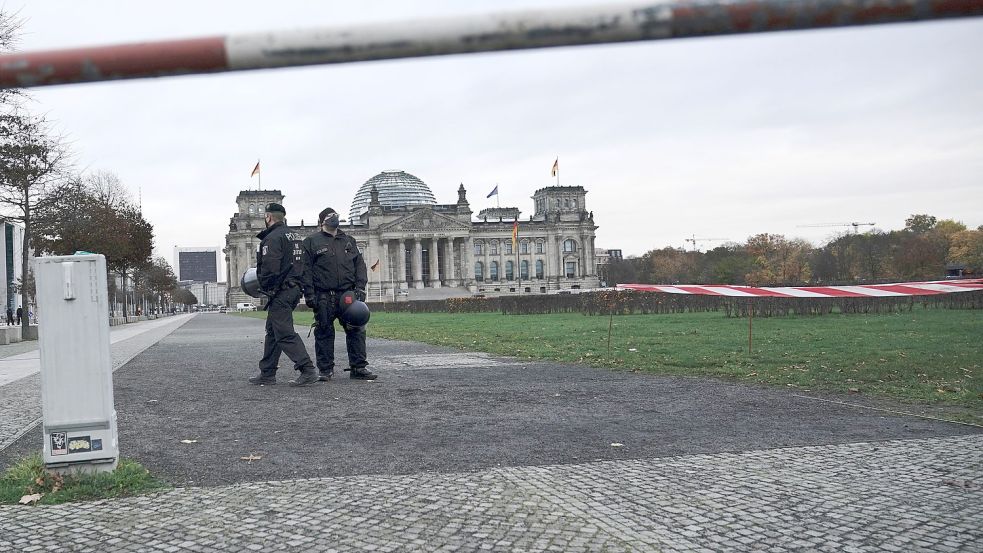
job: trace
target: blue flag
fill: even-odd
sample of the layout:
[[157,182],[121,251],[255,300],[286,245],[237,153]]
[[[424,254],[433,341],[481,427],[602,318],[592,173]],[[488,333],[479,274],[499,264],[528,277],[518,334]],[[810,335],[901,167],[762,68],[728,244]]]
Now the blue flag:
[[496,185],[492,191],[485,197],[488,198],[489,198],[493,196],[498,195],[498,185]]

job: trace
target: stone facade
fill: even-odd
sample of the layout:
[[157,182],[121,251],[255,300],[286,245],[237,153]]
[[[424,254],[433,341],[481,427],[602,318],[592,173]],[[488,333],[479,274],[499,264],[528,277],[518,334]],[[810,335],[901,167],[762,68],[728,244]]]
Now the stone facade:
[[[384,206],[376,189],[371,188],[371,200],[357,223],[344,224],[341,228],[356,239],[368,267],[377,267],[369,271],[368,300],[428,299],[444,297],[530,293],[539,294],[579,288],[593,288],[599,285],[594,239],[597,228],[585,203],[586,190],[579,186],[551,186],[534,191],[534,214],[523,221],[518,208],[488,208],[474,218],[462,184],[455,204]],[[238,210],[231,218],[225,249],[229,284],[228,305],[247,302],[259,305],[259,300],[245,296],[239,285],[241,274],[254,265],[259,239],[254,236],[264,228],[264,206],[271,202],[284,203],[280,190],[258,191],[241,191],[236,199]],[[306,225],[290,227],[305,236],[317,231],[316,224]],[[517,247],[512,244],[513,228],[517,222]]]

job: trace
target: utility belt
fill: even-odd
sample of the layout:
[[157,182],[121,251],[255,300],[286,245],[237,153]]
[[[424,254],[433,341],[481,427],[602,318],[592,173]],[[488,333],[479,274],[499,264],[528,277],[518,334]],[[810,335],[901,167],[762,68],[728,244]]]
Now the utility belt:
[[296,287],[300,287],[300,283],[295,280],[289,280],[281,284],[276,290],[273,295],[275,295],[279,293]]
[[349,291],[351,291],[354,289],[339,289],[337,290],[320,290],[316,291],[316,295],[323,295],[327,296],[334,297],[340,296]]

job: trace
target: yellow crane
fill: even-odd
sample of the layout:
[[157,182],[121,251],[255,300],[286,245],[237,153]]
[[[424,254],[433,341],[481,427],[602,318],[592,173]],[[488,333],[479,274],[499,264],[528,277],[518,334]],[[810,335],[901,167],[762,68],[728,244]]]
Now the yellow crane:
[[693,247],[693,251],[697,251],[696,243],[706,241],[724,241],[731,240],[728,238],[696,238],[695,235],[691,235],[691,238],[684,239],[685,242],[691,243]]
[[798,225],[798,227],[853,227],[853,233],[856,234],[860,226],[873,226],[877,223],[869,222],[871,223],[857,222],[848,222],[844,223],[824,223],[816,224]]

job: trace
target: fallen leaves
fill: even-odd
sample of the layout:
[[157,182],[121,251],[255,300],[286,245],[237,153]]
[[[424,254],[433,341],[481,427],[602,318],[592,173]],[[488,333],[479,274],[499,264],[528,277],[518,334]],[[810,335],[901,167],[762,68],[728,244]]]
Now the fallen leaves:
[[624,447],[624,444],[620,443],[612,443],[611,442],[610,447],[621,448],[619,447]]
[[261,460],[263,456],[259,455],[249,454],[250,455],[240,457],[241,460],[244,460],[249,462],[250,463],[255,460]]
[[182,443],[187,444],[197,443],[199,441],[195,439],[183,439],[179,441]]
[[25,495],[20,498],[19,503],[25,505],[32,504],[38,502],[42,498],[44,494],[36,493],[35,494]]

